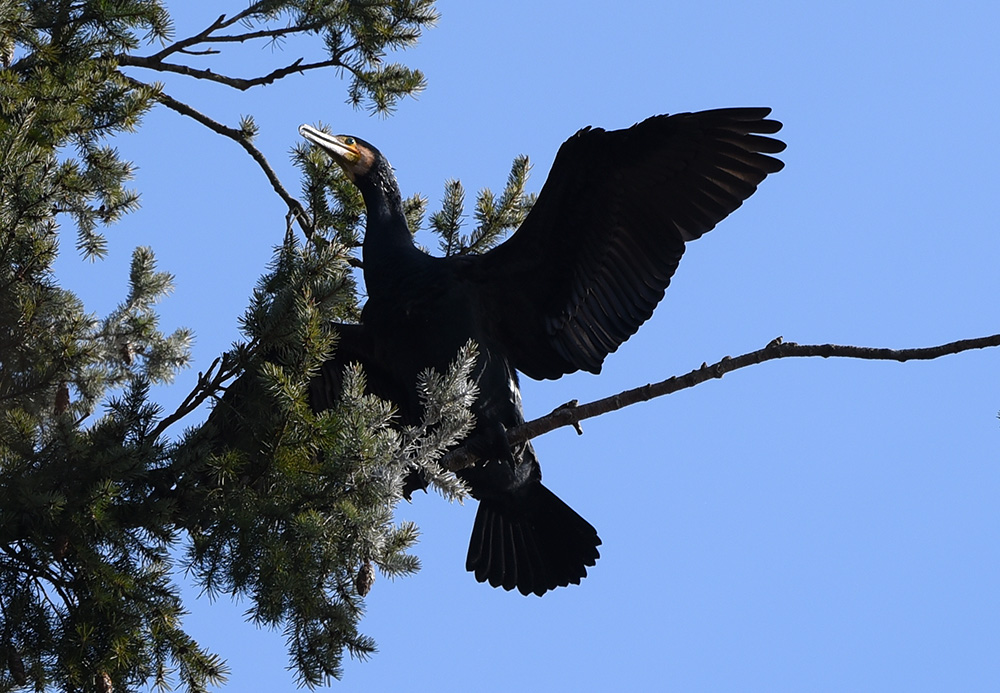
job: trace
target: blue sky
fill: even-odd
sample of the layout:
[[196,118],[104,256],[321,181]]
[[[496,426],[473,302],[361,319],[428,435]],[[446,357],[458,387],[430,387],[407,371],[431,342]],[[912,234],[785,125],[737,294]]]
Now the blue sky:
[[[810,359],[775,361],[584,423],[585,436],[560,430],[535,441],[547,484],[599,529],[603,556],[583,584],[531,599],[480,585],[463,569],[475,507],[421,495],[398,514],[421,525],[421,572],[413,578],[375,583],[363,628],[381,648],[371,662],[348,662],[342,690],[623,690],[729,691],[1000,690],[1000,379],[995,349],[909,364]],[[437,208],[446,178],[460,178],[468,191],[502,185],[515,155],[529,154],[537,191],[560,143],[581,126],[624,127],[653,114],[729,106],[770,105],[784,127],[786,167],[718,229],[690,245],[665,299],[649,322],[605,364],[604,374],[522,385],[529,419],[575,397],[584,402],[762,347],[772,339],[895,347],[923,346],[998,332],[1000,242],[996,219],[1000,123],[1000,6],[990,2],[686,3],[529,2],[477,3],[441,0],[441,23],[401,59],[426,71],[429,88],[385,120],[345,106],[344,85],[333,72],[296,77],[247,93],[134,71],[138,78],[163,79],[168,93],[231,125],[252,112],[261,129],[258,143],[291,191],[299,187],[288,157],[299,123],[321,121],[375,143],[395,166],[403,193],[423,192]],[[59,274],[96,312],[106,313],[124,293],[131,248],[153,245],[161,268],[176,274],[177,292],[161,306],[164,329],[185,325],[196,330],[195,367],[159,396],[167,408],[179,402],[211,359],[238,337],[236,320],[284,228],[284,208],[242,149],[168,110],[159,109],[117,147],[137,164],[143,208],[109,231],[111,257],[94,265],[75,258],[69,237]],[[228,659],[233,669],[229,691],[290,690],[295,686],[280,633],[260,632],[240,620],[245,605],[194,600],[188,625],[202,642]],[[241,3],[205,2],[176,15],[178,38],[190,35]],[[283,55],[249,47],[232,69],[244,74],[300,56],[298,45]]]

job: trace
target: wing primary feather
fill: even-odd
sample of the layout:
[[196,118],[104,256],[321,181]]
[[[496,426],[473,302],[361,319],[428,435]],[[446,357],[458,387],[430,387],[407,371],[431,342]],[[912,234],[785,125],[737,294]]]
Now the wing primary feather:
[[590,342],[594,348],[592,356],[601,360],[605,356],[616,348],[615,340],[611,338],[604,326],[602,316],[599,310],[599,304],[589,299],[580,304],[577,314],[577,323],[587,334]]
[[630,313],[618,299],[609,281],[606,272],[594,283],[592,294],[594,298],[599,304],[609,323],[609,327],[613,328],[615,335],[619,341],[628,336],[629,325],[626,320]]
[[[605,356],[618,348],[651,314],[670,282],[687,242],[707,233],[751,196],[765,177],[784,166],[774,155],[784,150],[784,143],[769,136],[781,130],[780,122],[768,119],[770,108],[754,107],[654,116],[623,130],[582,129],[560,147],[547,178],[530,213],[513,236],[482,257],[485,281],[496,288],[492,312],[503,314],[500,331],[514,367],[532,377],[554,377],[579,369],[598,372]],[[505,297],[516,292],[528,294],[532,299],[505,311]]]
[[753,133],[740,133],[735,135],[724,134],[716,137],[718,141],[725,142],[745,150],[768,154],[776,154],[785,150],[786,146],[784,142],[776,139]]

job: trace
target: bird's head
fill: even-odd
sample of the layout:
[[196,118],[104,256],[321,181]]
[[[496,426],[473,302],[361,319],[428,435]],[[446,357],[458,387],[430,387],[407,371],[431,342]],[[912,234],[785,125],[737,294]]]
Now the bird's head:
[[348,135],[332,135],[305,124],[299,126],[299,132],[305,139],[325,152],[338,164],[342,167],[350,179],[356,183],[358,179],[366,177],[382,158],[378,150],[372,145],[359,138]]

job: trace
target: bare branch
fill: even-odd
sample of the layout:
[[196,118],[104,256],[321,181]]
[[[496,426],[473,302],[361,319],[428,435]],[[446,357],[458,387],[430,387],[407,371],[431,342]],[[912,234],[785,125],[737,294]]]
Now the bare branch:
[[222,53],[217,49],[205,49],[199,50],[187,49],[183,49],[179,52],[185,55],[197,56],[212,55],[216,55]]
[[197,383],[174,412],[160,420],[150,434],[151,439],[156,439],[172,425],[185,417],[200,406],[203,402],[221,390],[225,382],[239,373],[243,366],[229,354],[224,354],[213,361],[206,372],[200,372]]
[[206,36],[200,40],[205,43],[215,42],[222,43],[233,43],[237,42],[242,43],[246,41],[261,38],[279,38],[289,34],[312,31],[323,27],[326,23],[317,21],[311,24],[299,25],[294,25],[273,29],[266,29],[238,34],[231,34],[219,36]]
[[[512,445],[524,442],[564,426],[575,426],[580,433],[579,422],[644,401],[692,387],[738,369],[780,358],[801,357],[833,357],[904,362],[911,360],[928,360],[975,349],[1000,346],[1000,334],[985,337],[962,340],[931,347],[900,349],[877,348],[830,344],[804,345],[783,341],[780,336],[763,348],[734,358],[728,356],[711,366],[704,362],[700,368],[681,376],[675,376],[659,382],[642,386],[582,405],[577,405],[575,401],[562,405],[549,414],[507,431],[508,440]],[[446,454],[441,461],[443,467],[455,471],[473,465],[478,459],[463,446]]]
[[[228,26],[237,19],[227,21],[225,13],[218,17],[210,26],[198,34],[176,42],[166,47],[149,58],[149,59],[157,62],[174,53],[185,49],[201,42],[213,32],[221,28]],[[240,14],[235,17],[239,18]]]
[[291,74],[329,67],[346,67],[337,58],[311,63],[303,63],[303,58],[299,58],[284,67],[276,69],[265,75],[249,79],[230,76],[214,72],[209,69],[199,69],[184,65],[163,62],[152,58],[123,54],[118,56],[119,65],[146,68],[161,72],[169,72],[215,82],[244,91],[256,86],[268,85]]
[[227,19],[225,14],[221,15],[208,27],[197,34],[169,45],[148,59],[158,62],[176,52],[181,52],[192,46],[212,39],[211,34],[218,30],[227,28],[253,14],[255,10],[255,4],[251,4],[246,9]]
[[[181,114],[192,118],[217,133],[235,141],[246,150],[262,169],[275,191],[286,204],[290,212],[294,215],[308,240],[312,241],[314,229],[310,217],[302,204],[285,189],[277,175],[261,151],[254,146],[246,134],[242,130],[224,125],[166,94],[162,90],[157,93],[157,101]],[[126,76],[127,80],[136,87],[149,88],[147,84]]]
[[205,373],[199,373],[197,384],[173,413],[161,419],[150,434],[151,439],[158,439],[161,434],[174,423],[182,419],[199,406],[210,396],[220,388],[225,379],[235,374],[236,370],[232,368],[222,369],[218,372],[213,374],[214,370],[218,367],[221,361],[221,357],[214,360]]
[[310,70],[319,69],[329,67],[345,67],[338,58],[333,58],[328,60],[310,63],[303,63],[301,57],[291,64],[285,67],[277,69],[268,74],[261,77],[243,81],[248,85],[246,88],[261,85],[265,85],[270,84],[277,80],[294,73],[303,73]]

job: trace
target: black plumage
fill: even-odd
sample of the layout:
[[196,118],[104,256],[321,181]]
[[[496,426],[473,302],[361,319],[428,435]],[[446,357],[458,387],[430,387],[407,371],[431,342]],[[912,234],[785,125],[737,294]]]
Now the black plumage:
[[785,145],[769,136],[781,128],[765,108],[737,108],[653,117],[625,130],[582,129],[562,145],[531,211],[512,237],[485,254],[433,258],[415,247],[404,217],[399,190],[389,163],[372,145],[352,136],[333,136],[304,125],[299,132],[339,163],[363,194],[368,216],[362,259],[368,296],[359,325],[340,325],[339,351],[311,385],[312,404],[317,410],[330,406],[338,396],[343,365],[356,360],[365,367],[370,391],[395,403],[402,421],[415,424],[422,413],[415,386],[418,373],[428,367],[443,371],[471,337],[479,346],[476,376],[481,394],[475,403],[477,452],[487,461],[459,472],[480,502],[466,564],[478,580],[530,595],[578,582],[596,562],[600,540],[594,528],[542,484],[540,469],[531,443],[509,447],[504,431],[523,423],[517,371],[536,379],[550,379],[579,370],[598,373],[605,357],[636,332],[661,300],[688,242],[701,236],[741,205],[766,176],[784,165],[774,157]]

